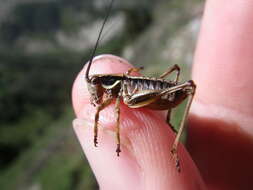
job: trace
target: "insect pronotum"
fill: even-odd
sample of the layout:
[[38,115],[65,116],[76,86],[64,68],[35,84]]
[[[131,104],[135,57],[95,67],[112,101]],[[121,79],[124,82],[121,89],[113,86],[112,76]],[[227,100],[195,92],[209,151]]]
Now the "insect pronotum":
[[[131,72],[140,70],[143,68],[131,68],[126,73],[118,74],[103,74],[89,75],[90,68],[99,42],[104,26],[109,16],[113,2],[112,0],[110,6],[101,28],[94,48],[86,70],[85,77],[90,95],[90,101],[96,108],[94,127],[94,145],[97,146],[98,121],[100,111],[107,107],[116,98],[115,108],[116,114],[116,136],[117,146],[116,150],[118,157],[121,151],[120,146],[120,105],[120,100],[130,108],[139,108],[143,107],[156,110],[168,110],[167,118],[167,122],[171,127],[170,118],[171,109],[178,105],[187,98],[188,99],[184,113],[175,139],[171,149],[171,152],[175,160],[177,170],[180,171],[180,165],[177,153],[178,144],[184,128],[185,121],[187,117],[193,98],[195,92],[196,86],[192,80],[181,83],[179,83],[180,68],[176,65],[171,67],[158,78],[132,76]],[[164,79],[173,72],[177,72],[174,81],[168,81]]]

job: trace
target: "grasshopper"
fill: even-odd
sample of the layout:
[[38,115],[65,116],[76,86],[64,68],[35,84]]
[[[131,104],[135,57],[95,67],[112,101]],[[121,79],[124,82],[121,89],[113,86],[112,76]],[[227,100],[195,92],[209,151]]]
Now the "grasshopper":
[[[181,123],[172,147],[171,152],[176,162],[176,167],[179,172],[180,170],[180,166],[179,159],[177,155],[177,149],[185,124],[184,126],[195,92],[196,86],[192,80],[181,83],[179,81],[180,69],[178,65],[175,65],[171,67],[158,78],[145,77],[141,76],[132,76],[131,73],[139,71],[144,68],[130,68],[127,72],[120,74],[103,74],[89,75],[89,73],[98,43],[105,24],[112,6],[112,0],[108,11],[101,28],[99,34],[96,44],[86,70],[85,77],[89,93],[90,93],[90,103],[96,107],[94,126],[94,145],[97,146],[98,127],[99,115],[100,111],[101,111],[111,104],[114,99],[116,99],[115,105],[116,121],[116,137],[117,145],[116,152],[118,157],[121,151],[120,146],[120,100],[130,108],[146,108],[156,110],[168,110],[167,117],[167,122],[175,132],[175,130],[170,124],[170,120],[171,110],[188,98],[188,99]],[[176,71],[176,76],[174,81],[165,80],[165,77]]]

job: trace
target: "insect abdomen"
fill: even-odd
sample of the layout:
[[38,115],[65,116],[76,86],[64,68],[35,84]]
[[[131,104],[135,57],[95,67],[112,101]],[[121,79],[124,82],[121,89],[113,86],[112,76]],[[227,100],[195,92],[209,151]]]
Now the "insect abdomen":
[[143,90],[162,90],[170,87],[175,85],[171,82],[170,82],[163,80],[159,79],[145,78],[127,78],[125,82],[126,82],[127,87],[131,93],[134,89]]

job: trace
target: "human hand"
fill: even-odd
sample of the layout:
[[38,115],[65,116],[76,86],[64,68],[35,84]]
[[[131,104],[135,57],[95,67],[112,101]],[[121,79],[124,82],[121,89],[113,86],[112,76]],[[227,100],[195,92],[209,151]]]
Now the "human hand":
[[[117,157],[115,152],[116,146],[113,130],[115,124],[114,109],[113,104],[101,112],[99,132],[99,147],[95,148],[93,144],[93,128],[94,107],[90,105],[89,98],[84,79],[84,70],[78,75],[73,88],[73,104],[77,118],[74,128],[79,140],[95,174],[101,189],[188,189],[205,189],[204,182],[208,189],[253,189],[252,178],[253,142],[251,125],[253,121],[253,93],[252,85],[253,79],[251,61],[253,45],[252,27],[253,21],[253,2],[249,0],[228,2],[224,0],[208,0],[195,59],[193,79],[197,85],[197,89],[189,120],[188,140],[186,145],[189,152],[199,169],[198,171],[186,150],[180,145],[179,150],[179,155],[181,162],[181,173],[177,172],[174,161],[170,153],[171,147],[175,136],[165,122],[164,114],[145,109],[131,109],[121,104],[121,125],[122,151],[120,157]],[[92,67],[92,73],[123,73],[131,67],[125,60],[112,56],[104,56],[96,60]]]

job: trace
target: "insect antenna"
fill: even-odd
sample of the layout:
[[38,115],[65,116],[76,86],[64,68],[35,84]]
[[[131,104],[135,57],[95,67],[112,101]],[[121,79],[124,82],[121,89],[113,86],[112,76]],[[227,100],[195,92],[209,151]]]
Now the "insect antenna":
[[102,32],[107,21],[111,11],[113,3],[114,0],[111,0],[108,10],[102,25],[101,29],[100,29],[98,37],[94,48],[88,63],[87,69],[85,74],[85,78],[87,82],[90,82],[89,75],[90,68],[97,49],[99,42],[99,41],[101,37]]

